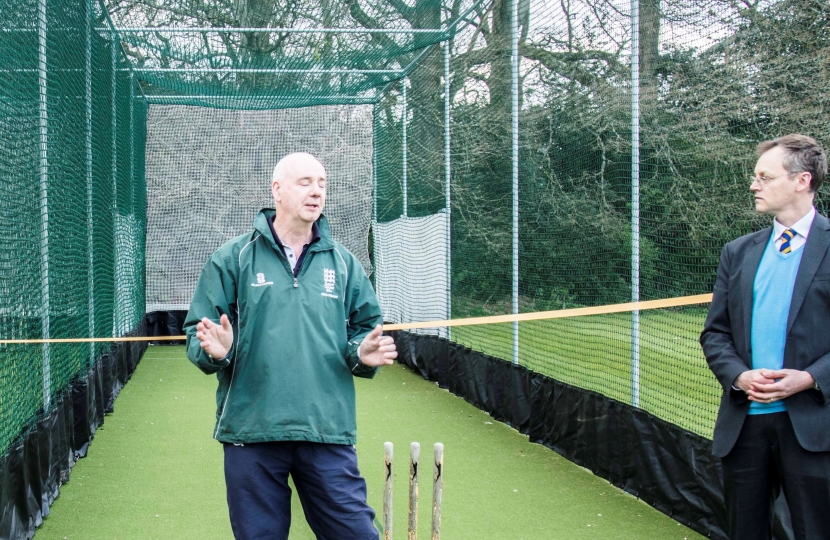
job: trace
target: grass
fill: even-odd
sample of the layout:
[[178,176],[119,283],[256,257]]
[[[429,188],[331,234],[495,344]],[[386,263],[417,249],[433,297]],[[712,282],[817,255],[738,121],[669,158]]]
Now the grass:
[[[661,540],[703,538],[689,529],[542,446],[529,443],[526,437],[398,364],[383,369],[374,380],[357,379],[359,440],[357,446],[362,473],[367,478],[369,503],[379,510],[383,486],[383,441],[395,443],[395,538],[404,538],[406,521],[409,442],[422,443],[422,456],[427,457],[434,441],[446,444],[442,533],[446,539],[602,539]],[[232,539],[225,500],[221,445],[211,439],[215,409],[215,378],[203,375],[184,358],[183,347],[151,347],[95,437],[87,458],[78,461],[36,540],[160,539]],[[420,539],[429,538],[431,484],[427,475],[421,480]],[[291,540],[313,539],[295,497]]]
[[[698,341],[706,313],[698,308],[689,310],[649,310],[640,313],[640,407],[663,419],[707,438],[712,436],[721,388],[707,366]],[[631,314],[626,313],[520,323],[519,332],[519,360],[522,365],[563,382],[598,392],[625,403],[632,403],[631,330]],[[512,323],[452,328],[452,339],[472,349],[506,360],[512,360]]]

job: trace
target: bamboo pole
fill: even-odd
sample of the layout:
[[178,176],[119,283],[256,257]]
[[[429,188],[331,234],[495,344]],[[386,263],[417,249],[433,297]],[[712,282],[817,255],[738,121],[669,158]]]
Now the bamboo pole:
[[[462,326],[467,326],[502,323],[516,321],[533,321],[628,312],[634,310],[642,310],[661,309],[710,303],[713,297],[712,293],[699,295],[608,305],[539,312],[433,321],[397,324],[388,324],[383,326],[383,331],[404,330],[423,328]],[[177,340],[186,340],[186,335],[168,336],[85,338],[25,339],[0,339],[0,345],[13,344],[69,343],[100,342],[152,341]]]

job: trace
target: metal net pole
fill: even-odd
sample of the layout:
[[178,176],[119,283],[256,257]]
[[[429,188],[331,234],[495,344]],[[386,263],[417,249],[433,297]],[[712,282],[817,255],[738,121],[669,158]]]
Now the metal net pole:
[[129,121],[130,143],[130,170],[131,190],[130,205],[131,211],[134,211],[135,207],[135,191],[134,187],[135,181],[135,135],[134,131],[135,95],[135,81],[134,74],[131,70],[130,75],[130,112]]
[[407,176],[408,174],[407,165],[407,96],[406,79],[401,79],[402,106],[402,190],[403,202],[402,217],[408,216],[408,197]]
[[[47,11],[46,0],[38,0],[38,78],[39,100],[39,169],[40,215],[41,295],[42,299],[41,314],[43,339],[50,339],[50,310],[49,255],[49,222],[48,199],[48,181],[49,177],[48,154],[47,75]],[[44,413],[50,409],[51,380],[51,363],[49,343],[44,343],[42,351],[43,401]]]
[[[450,153],[451,145],[450,120],[451,114],[450,59],[452,44],[452,40],[446,40],[444,44],[444,150],[445,172],[445,201],[446,223],[446,293],[447,301],[446,320],[452,319],[452,290],[451,257],[451,159]],[[446,338],[451,340],[451,327],[445,327]]]
[[[639,67],[640,58],[639,51],[639,0],[631,0],[632,15],[631,108],[631,204],[632,211],[631,218],[632,251],[631,256],[631,302],[638,302],[640,298],[640,254],[639,250],[640,230],[639,155],[640,116],[639,95],[640,80]],[[639,408],[640,335],[640,311],[635,309],[632,313],[631,328],[631,363],[632,405]]]
[[[511,52],[512,98],[512,236],[512,312],[516,315],[519,311],[519,141],[518,137],[519,123],[519,77],[518,32],[518,0],[513,0],[511,8],[511,28],[512,48]],[[519,322],[513,321],[513,364],[519,364]]]
[[[93,30],[92,17],[92,0],[87,1],[86,21],[85,81],[86,146],[86,173],[87,209],[86,216],[87,226],[88,278],[88,337],[95,337],[95,314],[94,273],[94,230],[93,207],[94,195],[92,141],[92,34]],[[89,367],[95,362],[96,344],[90,342],[89,359]]]
[[[117,36],[114,32],[111,36],[111,48],[110,52],[111,70],[111,152],[112,209],[113,229],[115,231],[114,244],[114,256],[115,266],[112,271],[117,273],[119,252],[118,223],[117,152],[117,60]],[[118,336],[118,305],[113,305],[112,330],[114,336]],[[113,278],[117,291],[118,276],[114,274]]]
[[378,264],[378,257],[380,253],[380,246],[377,227],[378,219],[378,117],[378,104],[373,105],[372,118],[372,192],[371,227],[372,234],[371,257],[373,275],[373,282],[376,293],[379,293],[378,288],[380,283],[377,276]]
[[373,108],[373,127],[372,150],[372,208],[371,221],[374,226],[377,222],[378,218],[377,202],[378,194],[378,173],[377,169],[378,165],[378,160],[377,156],[378,150],[377,124],[378,106],[376,103]]

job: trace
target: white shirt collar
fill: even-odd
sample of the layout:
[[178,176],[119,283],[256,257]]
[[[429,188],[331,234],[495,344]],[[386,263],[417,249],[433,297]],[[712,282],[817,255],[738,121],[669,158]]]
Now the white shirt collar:
[[[816,213],[816,209],[813,206],[810,211],[791,227],[795,232],[806,240],[815,217]],[[787,228],[775,219],[773,223],[774,232],[773,230],[774,239],[778,240],[783,233]]]

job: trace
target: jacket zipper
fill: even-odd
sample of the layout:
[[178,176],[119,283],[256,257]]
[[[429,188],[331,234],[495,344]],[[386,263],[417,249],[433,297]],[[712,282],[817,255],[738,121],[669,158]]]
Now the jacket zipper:
[[311,251],[313,247],[309,247],[308,251],[303,258],[302,264],[298,271],[296,275],[293,275],[293,271],[292,273],[294,282],[293,285],[294,288],[298,288],[299,286],[298,280],[300,275],[302,275],[309,263],[307,264],[308,259],[315,253],[320,250]]

